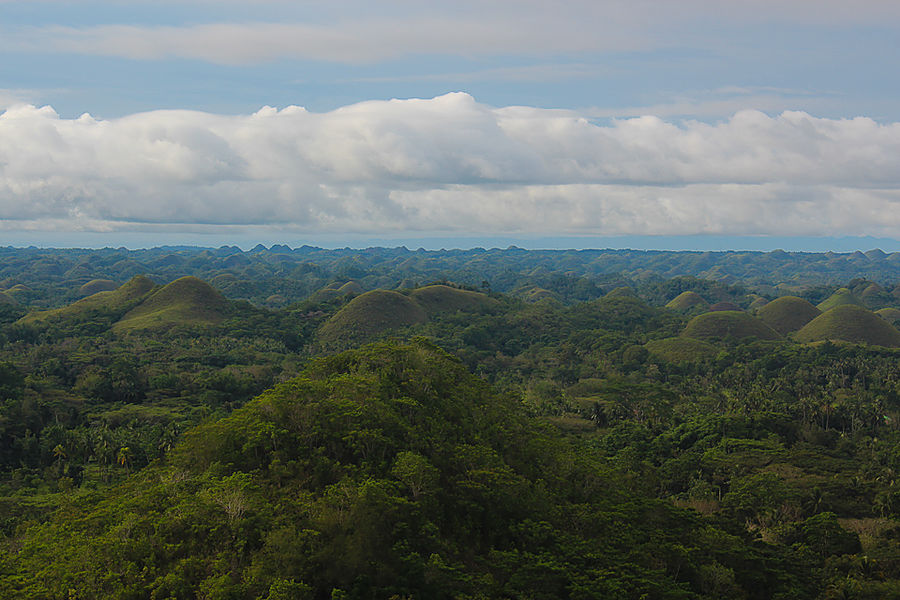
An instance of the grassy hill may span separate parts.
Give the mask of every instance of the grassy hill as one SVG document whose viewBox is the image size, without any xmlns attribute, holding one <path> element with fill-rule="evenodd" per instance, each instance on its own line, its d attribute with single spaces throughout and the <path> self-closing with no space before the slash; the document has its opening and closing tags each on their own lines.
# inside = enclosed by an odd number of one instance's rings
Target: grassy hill
<svg viewBox="0 0 900 600">
<path fill-rule="evenodd" d="M 708 310 L 712 312 L 729 311 L 742 311 L 741 307 L 736 304 L 732 302 L 726 301 L 722 301 L 716 303 L 709 306 Z"/>
<path fill-rule="evenodd" d="M 604 296 L 608 298 L 623 297 L 629 297 L 636 298 L 637 296 L 635 292 L 629 287 L 625 286 L 621 286 L 613 289 Z"/>
<path fill-rule="evenodd" d="M 449 312 L 477 312 L 498 307 L 499 302 L 485 294 L 468 290 L 464 290 L 444 285 L 430 285 L 411 291 L 410 297 L 430 314 Z"/>
<path fill-rule="evenodd" d="M 816 306 L 823 313 L 838 306 L 849 305 L 863 306 L 863 302 L 854 294 L 847 288 L 840 288 L 828 298 Z"/>
<path fill-rule="evenodd" d="M 710 305 L 705 299 L 695 292 L 691 291 L 684 291 L 666 304 L 666 308 L 682 311 L 687 311 L 697 307 L 706 308 Z"/>
<path fill-rule="evenodd" d="M 748 310 L 753 311 L 757 311 L 768 304 L 769 300 L 763 297 L 759 296 L 755 296 L 753 300 L 748 307 Z"/>
<path fill-rule="evenodd" d="M 826 340 L 837 340 L 889 347 L 900 347 L 900 332 L 885 320 L 869 310 L 855 305 L 848 304 L 836 307 L 815 318 L 795 334 L 795 339 L 802 342 L 810 342 Z"/>
<path fill-rule="evenodd" d="M 651 355 L 672 363 L 691 362 L 708 359 L 716 356 L 720 349 L 710 343 L 697 339 L 686 337 L 673 337 L 649 342 L 645 346 Z"/>
<path fill-rule="evenodd" d="M 78 295 L 83 296 L 88 296 L 105 291 L 113 291 L 119 287 L 114 281 L 107 279 L 94 279 L 82 285 L 78 291 Z"/>
<path fill-rule="evenodd" d="M 407 296 L 394 291 L 382 290 L 374 290 L 358 296 L 349 302 L 320 327 L 318 340 L 327 347 L 344 347 L 352 344 L 374 339 L 385 332 L 427 321 L 427 314 L 422 307 Z"/>
<path fill-rule="evenodd" d="M 99 292 L 78 301 L 63 308 L 34 312 L 26 315 L 19 320 L 19 324 L 37 324 L 53 322 L 74 322 L 95 319 L 108 319 L 110 323 L 120 317 L 144 299 L 156 286 L 155 282 L 144 276 L 136 276 L 115 290 Z"/>
<path fill-rule="evenodd" d="M 538 286 L 529 286 L 527 287 L 516 291 L 515 294 L 526 302 L 531 303 L 537 303 L 546 300 L 559 301 L 560 299 L 556 293 Z"/>
<path fill-rule="evenodd" d="M 797 331 L 821 314 L 820 310 L 806 300 L 795 296 L 783 296 L 765 305 L 757 311 L 756 316 L 768 325 L 783 335 Z"/>
<path fill-rule="evenodd" d="M 176 280 L 156 291 L 137 306 L 124 315 L 112 328 L 117 332 L 167 328 L 179 326 L 201 326 L 218 324 L 223 320 L 228 306 L 227 300 L 207 283 L 195 277 L 187 276 Z"/>
<path fill-rule="evenodd" d="M 697 316 L 690 320 L 682 333 L 685 337 L 703 340 L 740 339 L 752 337 L 767 340 L 780 339 L 782 336 L 763 321 L 744 312 L 738 311 L 720 311 L 706 313 Z"/>
<path fill-rule="evenodd" d="M 874 312 L 878 315 L 890 323 L 896 325 L 897 322 L 900 322 L 900 309 L 891 307 L 887 308 L 884 308 Z"/>
</svg>

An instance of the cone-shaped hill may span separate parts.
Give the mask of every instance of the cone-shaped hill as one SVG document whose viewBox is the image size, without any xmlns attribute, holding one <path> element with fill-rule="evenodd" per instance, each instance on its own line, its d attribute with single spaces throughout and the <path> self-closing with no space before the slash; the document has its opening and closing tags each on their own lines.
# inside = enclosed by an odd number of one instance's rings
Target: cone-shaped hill
<svg viewBox="0 0 900 600">
<path fill-rule="evenodd" d="M 718 354 L 719 350 L 715 345 L 705 341 L 688 337 L 674 337 L 648 342 L 645 346 L 651 355 L 672 363 L 693 362 L 704 360 L 714 357 Z"/>
<path fill-rule="evenodd" d="M 373 339 L 390 330 L 405 327 L 426 321 L 427 317 L 425 310 L 409 297 L 398 292 L 385 290 L 374 290 L 355 297 L 323 324 L 318 333 L 319 342 L 328 347 L 344 347 Z"/>
<path fill-rule="evenodd" d="M 719 564 L 723 553 L 708 549 L 711 536 L 726 536 L 687 512 L 639 492 L 598 453 L 560 437 L 527 416 L 514 396 L 495 394 L 454 359 L 426 343 L 404 346 L 383 344 L 315 361 L 304 375 L 267 391 L 224 419 L 192 429 L 167 458 L 98 493 L 75 495 L 59 513 L 17 535 L 17 550 L 6 554 L 0 572 L 0 589 L 20 591 L 22 598 L 190 598 L 199 589 L 216 598 L 573 598 L 630 598 L 700 598 L 702 582 L 676 577 L 687 547 L 694 565 Z M 729 553 L 741 560 L 754 553 L 741 537 L 730 536 Z"/>
<path fill-rule="evenodd" d="M 34 312 L 24 316 L 18 322 L 22 324 L 37 324 L 55 322 L 78 322 L 90 320 L 98 320 L 105 321 L 110 324 L 119 318 L 142 301 L 156 286 L 155 282 L 144 276 L 136 276 L 115 290 L 99 292 L 78 301 L 68 306 L 51 310 Z"/>
<path fill-rule="evenodd" d="M 345 296 L 362 294 L 364 290 L 360 284 L 354 280 L 350 280 L 345 283 L 334 282 L 314 292 L 308 299 L 315 302 L 327 301 L 332 299 Z"/>
<path fill-rule="evenodd" d="M 768 304 L 770 302 L 766 298 L 759 296 L 755 297 L 748 307 L 748 310 L 753 311 L 757 311 Z"/>
<path fill-rule="evenodd" d="M 86 297 L 100 292 L 116 290 L 119 286 L 113 281 L 108 279 L 94 279 L 80 286 L 78 292 L 79 296 Z"/>
<path fill-rule="evenodd" d="M 890 323 L 896 325 L 897 322 L 900 322 L 900 309 L 892 307 L 884 308 L 877 311 L 876 310 L 876 314 Z"/>
<path fill-rule="evenodd" d="M 786 335 L 799 330 L 808 323 L 821 314 L 820 310 L 806 300 L 795 296 L 783 296 L 765 305 L 757 311 L 756 316 L 782 335 Z"/>
<path fill-rule="evenodd" d="M 424 308 L 428 314 L 451 313 L 459 311 L 466 312 L 478 312 L 495 308 L 499 305 L 498 301 L 485 294 L 473 291 L 460 289 L 444 285 L 436 284 L 415 289 L 410 294 L 410 298 Z"/>
<path fill-rule="evenodd" d="M 707 309 L 712 312 L 729 311 L 742 311 L 741 307 L 732 302 L 726 301 L 722 301 L 711 305 Z"/>
<path fill-rule="evenodd" d="M 666 308 L 681 311 L 687 311 L 696 307 L 705 308 L 709 307 L 709 303 L 697 293 L 692 291 L 683 292 L 666 304 Z"/>
<path fill-rule="evenodd" d="M 603 297 L 609 298 L 624 297 L 637 298 L 637 294 L 629 287 L 625 286 L 621 286 L 613 289 Z"/>
<path fill-rule="evenodd" d="M 705 313 L 697 316 L 690 320 L 681 335 L 686 337 L 703 340 L 758 338 L 764 340 L 774 340 L 783 337 L 763 321 L 747 313 L 739 311 L 719 311 Z"/>
<path fill-rule="evenodd" d="M 536 303 L 547 300 L 554 301 L 559 301 L 558 295 L 547 289 L 536 286 L 532 286 L 520 291 L 518 295 L 526 302 L 532 303 Z"/>
<path fill-rule="evenodd" d="M 142 303 L 125 314 L 113 327 L 113 331 L 122 332 L 139 330 L 162 329 L 178 326 L 194 327 L 218 324 L 224 319 L 228 306 L 228 301 L 217 291 L 204 281 L 192 276 L 187 276 L 176 280 L 158 290 L 145 299 Z"/>
<path fill-rule="evenodd" d="M 828 298 L 816 306 L 823 313 L 838 306 L 847 305 L 863 306 L 863 302 L 847 288 L 840 288 Z"/>
<path fill-rule="evenodd" d="M 809 342 L 829 340 L 834 340 L 890 347 L 900 347 L 900 332 L 885 320 L 867 309 L 849 304 L 836 307 L 815 318 L 795 334 L 795 339 L 802 342 Z"/>
</svg>

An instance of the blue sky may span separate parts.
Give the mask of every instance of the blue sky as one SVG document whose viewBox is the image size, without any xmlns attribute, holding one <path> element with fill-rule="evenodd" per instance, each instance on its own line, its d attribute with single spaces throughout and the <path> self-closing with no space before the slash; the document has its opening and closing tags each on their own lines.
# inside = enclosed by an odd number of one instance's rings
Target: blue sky
<svg viewBox="0 0 900 600">
<path fill-rule="evenodd" d="M 134 244 L 236 240 L 343 245 L 338 241 L 487 241 L 586 245 L 619 239 L 623 244 L 704 246 L 806 246 L 836 238 L 900 239 L 900 84 L 894 74 L 900 62 L 900 4 L 882 1 L 791 0 L 733 3 L 653 0 L 548 2 L 500 0 L 473 2 L 106 1 L 70 2 L 0 0 L 0 218 L 8 243 L 85 244 L 99 238 L 134 240 Z"/>
</svg>

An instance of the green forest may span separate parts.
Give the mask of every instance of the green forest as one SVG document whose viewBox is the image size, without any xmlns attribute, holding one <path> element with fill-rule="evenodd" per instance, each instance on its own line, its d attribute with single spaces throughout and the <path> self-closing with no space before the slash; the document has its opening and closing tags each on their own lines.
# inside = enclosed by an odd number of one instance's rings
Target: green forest
<svg viewBox="0 0 900 600">
<path fill-rule="evenodd" d="M 0 249 L 0 599 L 236 599 L 805 599 L 900 599 L 900 254 L 706 253 L 603 251 L 324 249 L 259 246 L 246 253 L 234 247 L 82 250 Z"/>
</svg>

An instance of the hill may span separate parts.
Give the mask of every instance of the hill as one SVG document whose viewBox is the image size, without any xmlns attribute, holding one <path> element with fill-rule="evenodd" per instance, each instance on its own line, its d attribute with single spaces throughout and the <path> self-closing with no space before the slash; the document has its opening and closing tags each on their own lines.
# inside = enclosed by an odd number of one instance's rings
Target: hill
<svg viewBox="0 0 900 600">
<path fill-rule="evenodd" d="M 742 311 L 741 307 L 736 304 L 732 302 L 726 301 L 722 301 L 711 305 L 707 309 L 712 312 L 731 311 Z"/>
<path fill-rule="evenodd" d="M 757 311 L 756 316 L 779 333 L 783 335 L 797 331 L 821 314 L 820 310 L 806 300 L 795 296 L 783 296 L 763 306 Z"/>
<path fill-rule="evenodd" d="M 685 337 L 703 340 L 742 339 L 751 337 L 766 340 L 780 339 L 782 336 L 768 325 L 759 319 L 741 311 L 721 311 L 705 313 L 697 316 L 690 320 L 682 333 Z"/>
<path fill-rule="evenodd" d="M 863 306 L 863 302 L 847 288 L 840 288 L 828 298 L 816 306 L 823 313 L 838 306 L 849 305 Z"/>
<path fill-rule="evenodd" d="M 19 324 L 37 324 L 55 322 L 77 322 L 96 319 L 107 320 L 110 324 L 136 305 L 146 297 L 156 286 L 155 282 L 144 276 L 136 276 L 115 290 L 99 292 L 77 301 L 71 305 L 57 309 L 30 313 L 19 320 Z"/>
<path fill-rule="evenodd" d="M 382 290 L 374 290 L 355 297 L 323 324 L 318 333 L 318 340 L 328 347 L 339 347 L 372 340 L 390 330 L 405 327 L 426 321 L 427 315 L 424 309 L 407 296 L 394 291 Z"/>
<path fill-rule="evenodd" d="M 896 326 L 899 321 L 900 323 L 900 309 L 891 307 L 885 308 L 875 311 L 877 315 L 878 315 L 890 323 Z"/>
<path fill-rule="evenodd" d="M 88 296 L 105 291 L 113 291 L 119 287 L 114 281 L 107 279 L 94 279 L 82 285 L 78 290 L 78 294 L 81 296 Z"/>
<path fill-rule="evenodd" d="M 769 300 L 763 297 L 759 296 L 755 296 L 751 303 L 748 305 L 748 310 L 752 311 L 756 311 L 760 309 L 770 302 Z"/>
<path fill-rule="evenodd" d="M 207 283 L 195 277 L 188 276 L 173 281 L 150 295 L 140 304 L 128 312 L 112 328 L 117 332 L 166 328 L 182 326 L 192 327 L 218 324 L 223 320 L 228 307 L 228 301 Z"/>
<path fill-rule="evenodd" d="M 644 345 L 651 355 L 672 363 L 691 362 L 709 359 L 714 357 L 719 353 L 719 348 L 705 341 L 688 337 L 673 337 L 649 342 Z"/>
<path fill-rule="evenodd" d="M 605 295 L 606 298 L 627 297 L 636 298 L 637 295 L 632 288 L 625 286 L 620 286 L 613 289 Z"/>
<path fill-rule="evenodd" d="M 814 319 L 794 335 L 795 339 L 802 342 L 808 342 L 828 340 L 837 340 L 889 347 L 900 347 L 900 332 L 885 320 L 867 309 L 854 305 L 847 304 L 835 307 Z"/>
<path fill-rule="evenodd" d="M 482 293 L 460 289 L 444 285 L 437 284 L 423 287 L 414 290 L 410 293 L 410 297 L 430 314 L 461 311 L 466 312 L 477 312 L 498 307 L 500 303 L 495 299 Z"/>
<path fill-rule="evenodd" d="M 769 583 L 755 574 L 763 567 L 760 552 L 743 539 L 665 501 L 648 498 L 594 449 L 565 440 L 526 415 L 521 403 L 511 396 L 494 393 L 455 360 L 425 342 L 408 346 L 380 345 L 316 361 L 302 376 L 273 388 L 224 419 L 192 430 L 164 460 L 101 494 L 73 495 L 53 518 L 29 528 L 16 541 L 16 551 L 5 555 L 0 572 L 0 590 L 25 598 L 434 598 L 656 598 L 667 600 L 704 597 L 711 578 L 679 577 L 679 573 L 728 572 L 731 597 L 747 597 L 746 588 Z M 793 582 L 788 579 L 778 588 L 766 592 L 785 592 Z M 727 553 L 709 540 L 727 540 Z"/>
<path fill-rule="evenodd" d="M 666 304 L 666 308 L 682 311 L 687 311 L 697 307 L 706 308 L 710 305 L 705 299 L 695 292 L 691 291 L 684 291 Z"/>
</svg>

